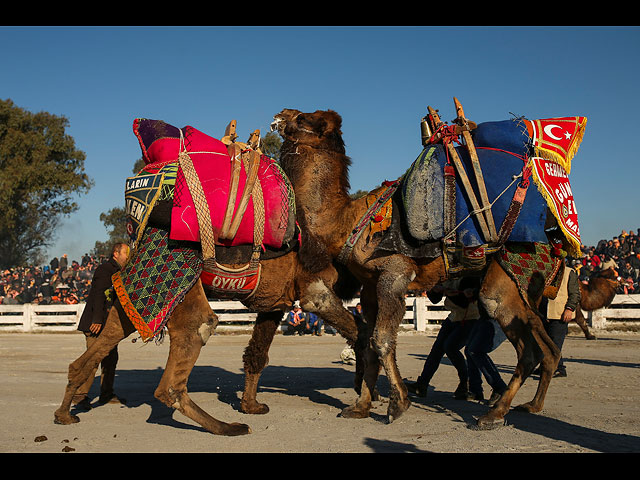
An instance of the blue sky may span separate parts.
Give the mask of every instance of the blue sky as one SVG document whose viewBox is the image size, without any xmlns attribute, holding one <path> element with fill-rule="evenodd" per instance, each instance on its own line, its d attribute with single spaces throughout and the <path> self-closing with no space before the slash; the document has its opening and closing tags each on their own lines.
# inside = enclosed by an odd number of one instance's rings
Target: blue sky
<svg viewBox="0 0 640 480">
<path fill-rule="evenodd" d="M 259 27 L 0 27 L 1 54 L 0 97 L 32 112 L 45 111 L 67 117 L 77 147 L 86 153 L 85 171 L 96 182 L 89 194 L 78 197 L 79 211 L 64 220 L 48 258 L 66 253 L 75 260 L 108 235 L 98 215 L 123 203 L 124 182 L 141 153 L 131 127 L 136 117 L 160 119 L 180 128 L 188 124 L 219 139 L 230 119 L 236 119 L 241 141 L 257 128 L 266 133 L 273 115 L 287 107 L 301 110 L 332 109 L 341 114 L 347 153 L 353 160 L 350 175 L 352 190 L 368 190 L 403 174 L 421 151 L 419 123 L 429 106 L 439 109 L 442 119 L 450 122 L 455 116 L 452 97 L 460 99 L 468 118 L 478 123 L 512 118 L 512 113 L 532 119 L 579 115 L 588 117 L 585 137 L 573 163 L 571 178 L 583 243 L 591 246 L 624 230 L 640 228 L 638 181 L 640 177 L 636 119 L 640 111 L 639 79 L 640 75 L 640 27 L 405 26 Z"/>
</svg>

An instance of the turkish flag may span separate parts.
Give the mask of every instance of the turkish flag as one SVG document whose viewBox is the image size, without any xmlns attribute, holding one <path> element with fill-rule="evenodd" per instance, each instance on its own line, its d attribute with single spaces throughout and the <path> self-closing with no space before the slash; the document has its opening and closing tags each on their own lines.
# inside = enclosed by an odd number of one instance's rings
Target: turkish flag
<svg viewBox="0 0 640 480">
<path fill-rule="evenodd" d="M 532 140 L 535 154 L 541 157 L 556 161 L 562 165 L 567 174 L 571 172 L 571 161 L 581 143 L 587 121 L 586 117 L 575 116 L 573 117 L 562 117 L 546 119 L 532 120 L 526 120 L 529 135 Z"/>
</svg>

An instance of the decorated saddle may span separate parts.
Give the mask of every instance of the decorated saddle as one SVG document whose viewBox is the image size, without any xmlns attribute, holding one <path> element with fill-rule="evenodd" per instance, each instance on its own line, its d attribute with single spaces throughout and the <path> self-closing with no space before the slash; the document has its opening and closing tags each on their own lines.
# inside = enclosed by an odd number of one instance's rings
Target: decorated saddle
<svg viewBox="0 0 640 480">
<path fill-rule="evenodd" d="M 505 222 L 518 186 L 532 178 L 537 188 L 528 189 L 518 215 L 511 228 L 508 242 L 546 242 L 548 238 L 544 230 L 548 207 L 553 214 L 566 237 L 573 252 L 580 248 L 580 240 L 576 209 L 568 177 L 572 159 L 581 140 L 586 120 L 582 117 L 529 121 L 523 118 L 504 121 L 481 123 L 472 131 L 472 137 L 482 171 L 495 225 L 499 227 Z M 422 241 L 442 239 L 450 233 L 445 226 L 445 171 L 450 162 L 450 154 L 442 143 L 427 145 L 402 178 L 402 199 L 408 230 L 413 237 Z M 457 242 L 466 247 L 474 247 L 490 243 L 482 234 L 468 195 L 457 174 L 455 178 L 455 218 L 454 224 Z M 473 172 L 468 147 L 459 145 L 454 148 L 466 171 Z M 546 132 L 551 132 L 554 138 L 569 138 L 566 144 L 553 148 Z M 468 174 L 469 180 L 475 190 L 478 186 L 474 175 Z"/>
<path fill-rule="evenodd" d="M 232 239 L 220 239 L 218 235 L 222 227 L 226 208 L 229 199 L 232 170 L 232 162 L 226 145 L 221 141 L 203 133 L 190 126 L 179 129 L 160 120 L 136 119 L 133 125 L 133 130 L 139 142 L 146 165 L 140 175 L 170 173 L 166 182 L 173 190 L 170 235 L 170 239 L 199 242 L 201 238 L 195 203 L 198 199 L 188 186 L 185 174 L 178 162 L 180 152 L 188 153 L 202 188 L 202 192 L 210 213 L 210 220 L 216 244 L 228 246 L 252 244 L 254 240 L 254 199 L 250 198 L 236 234 Z M 277 249 L 292 239 L 295 229 L 295 205 L 293 191 L 289 181 L 276 162 L 265 155 L 261 155 L 257 178 L 262 191 L 265 218 L 263 244 Z M 247 181 L 247 172 L 240 170 L 236 196 L 233 200 L 237 209 L 242 191 Z"/>
<path fill-rule="evenodd" d="M 236 143 L 234 137 L 224 143 L 189 126 L 179 129 L 159 120 L 135 119 L 132 129 L 140 144 L 145 165 L 137 175 L 126 179 L 125 202 L 127 217 L 127 230 L 131 240 L 131 255 L 124 269 L 113 276 L 114 291 L 121 305 L 144 341 L 158 336 L 175 307 L 199 279 L 207 290 L 216 297 L 243 300 L 253 295 L 259 283 L 261 271 L 260 259 L 273 258 L 288 252 L 296 245 L 295 204 L 293 191 L 288 179 L 277 163 L 248 144 Z M 225 266 L 216 260 L 221 256 Z"/>
<path fill-rule="evenodd" d="M 525 300 L 532 290 L 545 290 L 546 297 L 553 295 L 554 283 L 564 255 L 578 256 L 580 249 L 580 236 L 576 209 L 568 175 L 571 170 L 571 163 L 583 138 L 586 121 L 585 117 L 562 117 L 538 120 L 520 118 L 471 125 L 464 117 L 458 101 L 454 99 L 459 116 L 454 127 L 440 121 L 435 110 L 429 108 L 429 127 L 423 130 L 423 150 L 400 180 L 401 185 L 394 196 L 394 213 L 392 225 L 377 248 L 398 251 L 415 257 L 443 255 L 449 275 L 471 274 L 483 268 L 488 254 L 498 253 L 498 261 L 517 284 Z M 529 283 L 536 277 L 535 288 Z M 549 221 L 548 211 L 556 221 Z"/>
</svg>

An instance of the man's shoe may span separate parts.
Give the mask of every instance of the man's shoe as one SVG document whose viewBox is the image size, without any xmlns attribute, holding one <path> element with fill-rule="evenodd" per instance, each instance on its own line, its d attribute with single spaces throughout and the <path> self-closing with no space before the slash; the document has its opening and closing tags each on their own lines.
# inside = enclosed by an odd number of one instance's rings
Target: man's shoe
<svg viewBox="0 0 640 480">
<path fill-rule="evenodd" d="M 453 397 L 456 399 L 462 400 L 466 400 L 469 392 L 468 389 L 466 382 L 460 382 L 458 386 L 454 392 Z"/>
<path fill-rule="evenodd" d="M 563 377 L 567 377 L 567 375 L 566 370 L 562 369 L 560 370 L 556 370 L 556 371 L 553 376 L 553 378 Z"/>
<path fill-rule="evenodd" d="M 426 398 L 427 394 L 427 385 L 422 384 L 417 382 L 413 383 L 412 383 L 405 381 L 404 383 L 407 388 L 408 391 L 413 394 L 419 397 Z"/>
<path fill-rule="evenodd" d="M 466 396 L 466 400 L 469 401 L 483 401 L 484 397 L 483 392 L 473 392 L 469 391 Z"/>
<path fill-rule="evenodd" d="M 493 390 L 491 395 L 487 403 L 489 407 L 493 407 L 500 399 L 503 393 L 499 393 L 494 390 Z"/>
</svg>

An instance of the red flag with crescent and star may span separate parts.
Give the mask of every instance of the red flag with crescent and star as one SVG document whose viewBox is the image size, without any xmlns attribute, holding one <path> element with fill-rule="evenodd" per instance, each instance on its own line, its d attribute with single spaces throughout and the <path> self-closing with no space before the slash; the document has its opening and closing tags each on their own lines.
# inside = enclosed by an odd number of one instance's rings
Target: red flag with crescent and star
<svg viewBox="0 0 640 480">
<path fill-rule="evenodd" d="M 551 160 L 555 160 L 563 167 L 567 174 L 571 172 L 571 161 L 578 149 L 583 137 L 585 128 L 587 121 L 586 117 L 578 116 L 571 117 L 560 117 L 547 119 L 531 120 L 526 120 L 528 132 L 532 140 L 535 155 Z"/>
</svg>

